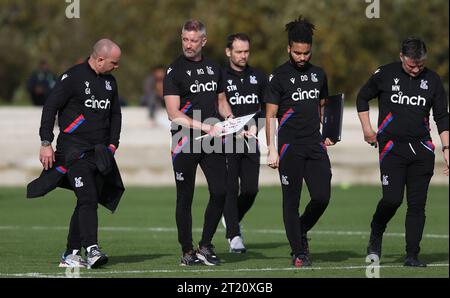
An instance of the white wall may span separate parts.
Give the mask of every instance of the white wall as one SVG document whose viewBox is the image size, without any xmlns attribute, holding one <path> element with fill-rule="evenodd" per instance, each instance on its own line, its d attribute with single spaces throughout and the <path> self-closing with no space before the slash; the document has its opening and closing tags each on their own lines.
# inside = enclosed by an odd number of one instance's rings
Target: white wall
<svg viewBox="0 0 450 298">
<path fill-rule="evenodd" d="M 171 163 L 170 150 L 169 123 L 165 112 L 161 111 L 157 117 L 158 127 L 150 128 L 146 108 L 131 107 L 122 109 L 123 117 L 123 127 L 120 147 L 116 154 L 117 160 L 122 173 L 123 180 L 126 185 L 173 185 L 174 181 Z M 41 109 L 34 107 L 0 107 L 0 185 L 24 185 L 39 175 L 41 168 L 38 158 L 40 142 L 38 132 L 40 121 Z M 333 169 L 333 184 L 379 184 L 378 156 L 377 150 L 364 143 L 357 114 L 355 108 L 346 108 L 344 112 L 343 141 L 328 149 Z M 440 151 L 440 142 L 436 132 L 436 128 L 432 122 L 432 132 L 434 142 L 437 146 L 437 153 L 435 174 L 432 180 L 432 184 L 448 184 L 448 178 L 443 175 L 443 160 Z M 265 154 L 261 159 L 262 163 L 260 180 L 261 184 L 279 184 L 277 171 L 271 169 L 265 165 Z M 262 152 L 265 153 L 265 135 L 262 131 L 259 136 Z M 377 109 L 371 109 L 372 125 L 376 128 Z M 197 182 L 205 183 L 203 175 L 199 169 Z"/>
</svg>

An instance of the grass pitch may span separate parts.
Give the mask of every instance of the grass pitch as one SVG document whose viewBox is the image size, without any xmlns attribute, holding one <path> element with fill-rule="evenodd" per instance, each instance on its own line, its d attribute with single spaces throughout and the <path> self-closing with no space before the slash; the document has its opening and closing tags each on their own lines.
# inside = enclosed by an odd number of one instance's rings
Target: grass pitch
<svg viewBox="0 0 450 298">
<path fill-rule="evenodd" d="M 80 270 L 81 277 L 162 277 L 166 278 L 207 277 L 233 278 L 246 277 L 280 278 L 291 277 L 366 277 L 365 251 L 368 240 L 370 220 L 381 195 L 381 188 L 376 186 L 333 187 L 330 205 L 319 222 L 309 234 L 313 268 L 297 269 L 290 265 L 290 250 L 282 222 L 281 190 L 279 186 L 262 187 L 254 205 L 242 222 L 244 239 L 248 254 L 229 254 L 224 230 L 220 223 L 214 239 L 217 254 L 223 261 L 223 265 L 212 267 L 207 266 L 185 267 L 179 266 L 181 252 L 177 239 L 175 219 L 175 187 L 141 188 L 131 187 L 127 189 L 116 213 L 111 215 L 104 207 L 99 207 L 99 241 L 102 248 L 110 257 L 110 261 L 104 268 L 96 270 Z M 75 197 L 72 192 L 58 189 L 44 198 L 29 200 L 25 198 L 25 188 L 0 188 L 0 277 L 65 277 L 65 269 L 58 268 L 59 258 L 65 247 L 69 220 L 75 204 Z M 449 186 L 430 187 L 427 205 L 427 216 L 422 247 L 421 259 L 429 264 L 428 269 L 403 268 L 405 242 L 404 237 L 405 202 L 388 226 L 383 242 L 383 256 L 380 271 L 380 277 L 449 277 Z M 199 242 L 208 195 L 206 187 L 197 187 L 194 199 L 193 212 L 194 241 Z M 301 211 L 310 197 L 305 190 L 302 195 Z"/>
</svg>

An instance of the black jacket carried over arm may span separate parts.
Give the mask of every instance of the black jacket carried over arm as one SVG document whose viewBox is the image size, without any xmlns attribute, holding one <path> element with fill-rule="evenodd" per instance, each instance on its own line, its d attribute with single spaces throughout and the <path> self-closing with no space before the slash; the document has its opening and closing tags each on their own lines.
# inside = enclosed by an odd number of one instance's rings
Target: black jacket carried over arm
<svg viewBox="0 0 450 298">
<path fill-rule="evenodd" d="M 27 198 L 32 198 L 41 197 L 58 187 L 60 187 L 73 190 L 67 178 L 66 173 L 70 166 L 77 162 L 85 152 L 94 152 L 95 160 L 96 165 L 99 171 L 96 181 L 99 195 L 99 203 L 114 213 L 119 203 L 125 189 L 121 178 L 120 173 L 112 153 L 107 147 L 102 144 L 98 144 L 92 148 L 87 146 L 78 146 L 71 151 L 65 159 L 65 164 L 61 164 L 61 160 L 57 159 L 54 166 L 47 171 L 43 170 L 40 176 L 27 185 Z"/>
<path fill-rule="evenodd" d="M 55 87 L 43 107 L 40 130 L 39 132 L 41 140 L 53 141 L 54 137 L 53 130 L 56 115 L 58 115 L 58 124 L 60 131 L 55 152 L 56 162 L 52 169 L 42 172 L 41 176 L 28 185 L 27 194 L 29 198 L 43 195 L 57 187 L 71 188 L 64 176 L 65 172 L 86 152 L 95 152 L 95 158 L 97 166 L 101 173 L 97 184 L 100 196 L 100 203 L 112 211 L 116 208 L 124 189 L 120 174 L 112 154 L 107 148 L 111 144 L 117 148 L 119 144 L 121 125 L 121 111 L 118 96 L 117 84 L 115 78 L 108 74 L 97 74 L 86 61 L 69 69 L 59 79 Z M 104 189 L 108 184 L 111 189 Z"/>
</svg>

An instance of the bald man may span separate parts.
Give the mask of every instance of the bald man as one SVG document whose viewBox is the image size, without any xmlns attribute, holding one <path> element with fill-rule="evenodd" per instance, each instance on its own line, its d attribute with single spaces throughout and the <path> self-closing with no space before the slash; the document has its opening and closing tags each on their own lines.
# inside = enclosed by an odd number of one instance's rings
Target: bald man
<svg viewBox="0 0 450 298">
<path fill-rule="evenodd" d="M 92 54 L 85 62 L 74 66 L 62 74 L 43 108 L 39 134 L 41 139 L 40 160 L 44 169 L 40 177 L 28 185 L 28 197 L 42 195 L 59 186 L 73 189 L 77 198 L 77 203 L 71 219 L 66 250 L 61 259 L 60 267 L 81 267 L 96 268 L 107 263 L 108 257 L 98 248 L 97 232 L 98 228 L 97 207 L 99 203 L 114 212 L 124 189 L 114 159 L 114 154 L 119 145 L 121 126 L 121 116 L 116 79 L 109 73 L 119 67 L 121 51 L 118 45 L 107 39 L 101 39 L 94 45 Z M 56 113 L 58 116 L 58 124 L 60 129 L 55 153 L 52 146 L 54 138 L 53 131 Z M 112 188 L 104 189 L 105 183 L 113 181 L 117 182 Z M 87 261 L 81 257 L 81 248 L 85 249 Z M 116 175 L 112 178 L 100 179 L 112 174 Z"/>
</svg>

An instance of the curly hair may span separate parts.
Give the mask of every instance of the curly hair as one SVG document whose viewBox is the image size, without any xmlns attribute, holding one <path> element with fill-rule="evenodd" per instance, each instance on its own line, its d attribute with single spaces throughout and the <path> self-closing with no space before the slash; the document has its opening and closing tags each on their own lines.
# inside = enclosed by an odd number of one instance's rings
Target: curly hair
<svg viewBox="0 0 450 298">
<path fill-rule="evenodd" d="M 312 44 L 312 38 L 315 30 L 315 26 L 305 18 L 300 15 L 297 19 L 285 25 L 285 29 L 288 33 L 288 40 L 290 46 L 294 42 L 296 42 Z"/>
</svg>

